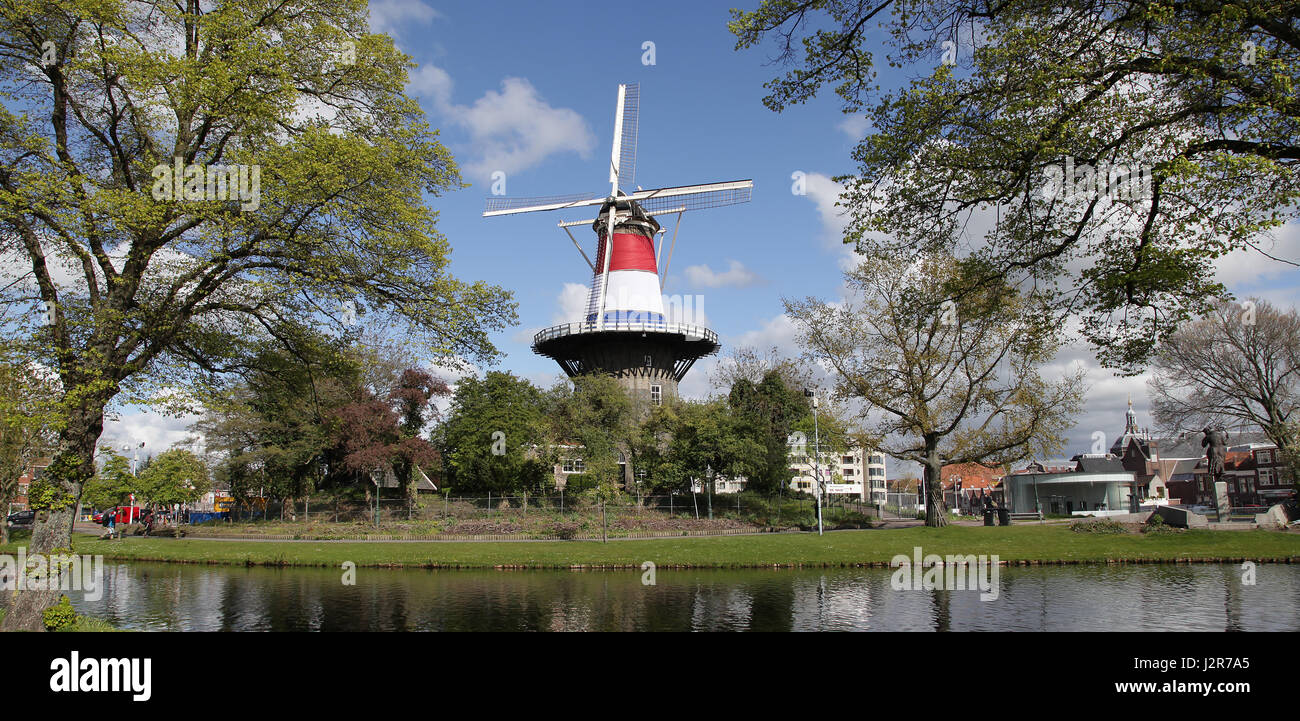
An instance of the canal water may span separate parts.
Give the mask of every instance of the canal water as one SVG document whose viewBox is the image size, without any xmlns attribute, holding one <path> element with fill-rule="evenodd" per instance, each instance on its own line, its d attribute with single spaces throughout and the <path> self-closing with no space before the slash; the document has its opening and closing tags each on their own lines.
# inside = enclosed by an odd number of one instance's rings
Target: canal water
<svg viewBox="0 0 1300 721">
<path fill-rule="evenodd" d="M 1300 565 L 1258 565 L 1251 586 L 1241 565 L 1115 565 L 999 568 L 996 600 L 981 601 L 979 590 L 894 590 L 889 569 L 686 571 L 658 570 L 652 586 L 644 584 L 642 571 L 479 571 L 355 569 L 355 585 L 345 585 L 343 570 L 254 568 L 108 562 L 105 581 L 98 600 L 81 593 L 69 594 L 78 610 L 127 629 L 187 631 L 786 631 L 1143 631 L 1300 631 Z"/>
</svg>

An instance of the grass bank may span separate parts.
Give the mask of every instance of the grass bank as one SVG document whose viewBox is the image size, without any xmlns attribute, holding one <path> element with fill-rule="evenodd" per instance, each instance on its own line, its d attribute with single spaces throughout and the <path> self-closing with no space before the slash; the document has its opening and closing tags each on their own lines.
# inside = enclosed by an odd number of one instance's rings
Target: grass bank
<svg viewBox="0 0 1300 721">
<path fill-rule="evenodd" d="M 491 568 L 639 567 L 646 560 L 660 567 L 733 568 L 885 565 L 897 554 L 911 555 L 917 545 L 927 554 L 997 554 L 1003 561 L 1015 563 L 1190 562 L 1243 561 L 1300 562 L 1300 534 L 1274 531 L 1194 531 L 1164 535 L 1143 534 L 1109 535 L 1074 533 L 1067 526 L 1035 525 L 1001 527 L 961 527 L 842 531 L 820 537 L 814 534 L 768 534 L 751 536 L 634 540 L 606 543 L 582 541 L 554 542 L 417 542 L 395 543 L 335 542 L 274 542 L 131 538 L 111 542 L 78 535 L 73 542 L 76 553 L 99 554 L 111 559 L 211 564 L 332 567 L 350 561 L 362 567 Z"/>
<path fill-rule="evenodd" d="M 72 632 L 76 633 L 87 632 L 117 632 L 122 631 L 106 621 L 83 615 L 78 615 L 72 624 L 64 628 L 58 629 L 58 632 Z M 0 624 L 2 624 L 6 614 L 6 609 L 0 607 Z"/>
</svg>

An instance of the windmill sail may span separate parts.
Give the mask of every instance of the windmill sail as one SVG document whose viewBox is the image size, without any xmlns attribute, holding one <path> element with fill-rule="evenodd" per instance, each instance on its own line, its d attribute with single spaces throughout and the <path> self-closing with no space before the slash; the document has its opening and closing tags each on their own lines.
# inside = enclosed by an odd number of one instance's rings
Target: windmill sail
<svg viewBox="0 0 1300 721">
<path fill-rule="evenodd" d="M 589 193 L 579 193 L 577 194 L 512 198 L 508 197 L 490 197 L 486 199 L 484 217 L 524 212 L 556 210 L 572 207 L 599 205 L 607 198 Z"/>
<path fill-rule="evenodd" d="M 619 153 L 617 172 L 617 187 L 626 194 L 631 194 L 636 190 L 635 180 L 639 116 L 639 84 L 629 84 L 624 87 L 623 107 L 620 120 Z"/>
<path fill-rule="evenodd" d="M 647 213 L 674 212 L 681 210 L 699 210 L 748 202 L 751 198 L 753 183 L 751 179 L 725 182 L 655 189 L 634 192 L 620 198 L 620 200 L 635 200 Z M 527 198 L 492 197 L 487 199 L 484 217 L 601 205 L 608 201 L 607 197 L 594 197 L 590 194 L 575 194 L 566 196 L 547 196 Z"/>
</svg>

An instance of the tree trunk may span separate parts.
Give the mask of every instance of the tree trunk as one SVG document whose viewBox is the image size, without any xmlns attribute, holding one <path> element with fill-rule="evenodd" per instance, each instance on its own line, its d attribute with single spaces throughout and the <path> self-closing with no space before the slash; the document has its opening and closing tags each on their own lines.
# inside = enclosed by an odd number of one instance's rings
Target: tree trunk
<svg viewBox="0 0 1300 721">
<path fill-rule="evenodd" d="M 943 495 L 941 481 L 941 473 L 942 463 L 937 452 L 937 439 L 926 438 L 927 451 L 924 463 L 924 480 L 926 488 L 926 513 L 925 526 L 930 527 L 942 527 L 950 524 L 943 508 Z"/>
<path fill-rule="evenodd" d="M 92 406 L 93 401 L 88 399 L 81 408 L 69 413 L 67 424 L 61 433 L 58 448 L 39 485 L 35 483 L 29 491 L 30 506 L 37 509 L 27 553 L 29 557 L 39 554 L 47 558 L 52 552 L 71 553 L 71 532 L 77 505 L 84 485 L 95 473 L 93 458 L 96 444 L 103 430 L 103 403 Z M 43 610 L 59 602 L 59 590 L 43 590 L 30 587 L 21 593 L 17 593 L 0 629 L 7 631 L 18 630 L 43 631 Z"/>
</svg>

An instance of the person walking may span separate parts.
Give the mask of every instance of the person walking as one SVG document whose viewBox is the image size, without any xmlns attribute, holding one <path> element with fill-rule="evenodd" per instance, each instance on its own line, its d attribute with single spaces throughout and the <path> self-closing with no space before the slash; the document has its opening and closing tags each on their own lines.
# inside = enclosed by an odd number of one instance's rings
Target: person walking
<svg viewBox="0 0 1300 721">
<path fill-rule="evenodd" d="M 116 527 L 116 517 L 117 509 L 115 508 L 104 512 L 104 524 L 108 531 L 108 539 L 113 540 Z"/>
</svg>

